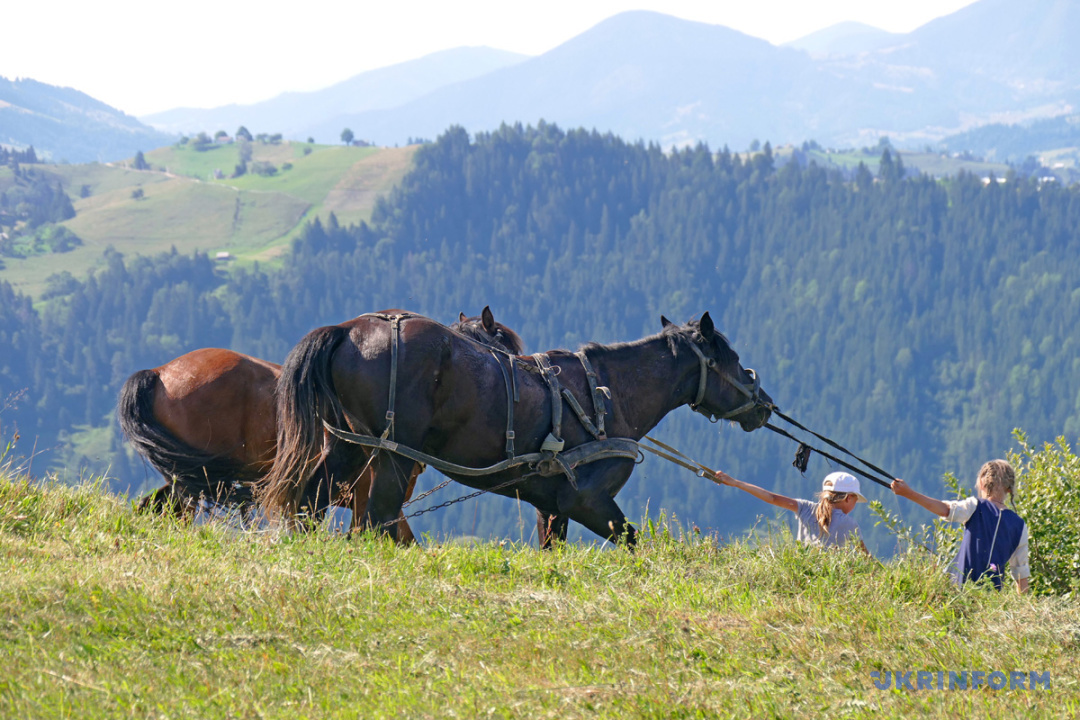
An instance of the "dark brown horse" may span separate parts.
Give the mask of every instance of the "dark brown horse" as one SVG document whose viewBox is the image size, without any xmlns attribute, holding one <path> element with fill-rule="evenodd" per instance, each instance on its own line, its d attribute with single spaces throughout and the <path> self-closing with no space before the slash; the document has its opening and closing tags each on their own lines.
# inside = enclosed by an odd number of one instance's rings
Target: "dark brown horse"
<svg viewBox="0 0 1080 720">
<path fill-rule="evenodd" d="M 396 519 L 408 489 L 404 479 L 414 461 L 392 452 L 369 453 L 364 447 L 324 435 L 323 421 L 358 435 L 378 436 L 386 427 L 393 348 L 391 325 L 385 317 L 371 315 L 310 332 L 287 357 L 278 389 L 278 451 L 273 468 L 260 483 L 262 501 L 269 513 L 287 520 L 294 515 L 319 472 L 348 482 L 369 464 L 375 475 L 362 524 L 397 534 Z M 737 356 L 707 313 L 699 320 L 678 327 L 662 317 L 662 332 L 630 343 L 586 346 L 583 350 L 601 385 L 610 390 L 606 435 L 638 441 L 672 410 L 689 403 L 705 414 L 730 418 L 748 432 L 766 423 L 772 401 L 757 389 L 756 378 L 741 367 Z M 457 465 L 476 468 L 492 466 L 505 459 L 507 388 L 501 359 L 424 317 L 401 319 L 393 442 Z M 634 540 L 634 530 L 613 498 L 632 474 L 633 459 L 609 458 L 577 466 L 575 483 L 562 474 L 542 476 L 524 464 L 480 477 L 446 472 L 451 478 L 472 487 L 526 500 L 537 508 L 542 519 L 572 518 L 603 538 Z M 554 409 L 548 383 L 540 374 L 536 358 L 516 358 L 519 400 L 515 404 L 513 428 L 519 453 L 537 453 L 552 429 Z M 569 389 L 588 413 L 593 395 L 580 357 L 562 350 L 545 353 L 563 388 Z M 566 451 L 593 440 L 577 417 L 567 411 L 558 429 Z"/>
<path fill-rule="evenodd" d="M 230 350 L 207 348 L 190 352 L 157 368 L 136 372 L 124 383 L 118 405 L 118 416 L 122 429 L 141 455 L 169 480 L 165 486 L 147 495 L 139 506 L 144 509 L 168 510 L 179 517 L 192 514 L 202 498 L 227 507 L 244 508 L 252 502 L 252 483 L 272 466 L 276 450 L 276 406 L 274 394 L 281 366 Z M 479 316 L 468 318 L 462 313 L 451 329 L 475 340 L 516 354 L 524 351 L 521 339 L 513 330 L 497 322 L 487 306 Z M 354 492 L 335 492 L 322 488 L 332 504 L 353 509 L 355 519 L 363 515 L 370 479 L 361 477 Z M 410 472 L 410 491 L 421 468 L 417 466 Z M 413 538 L 407 524 L 402 522 L 403 540 Z"/>
</svg>

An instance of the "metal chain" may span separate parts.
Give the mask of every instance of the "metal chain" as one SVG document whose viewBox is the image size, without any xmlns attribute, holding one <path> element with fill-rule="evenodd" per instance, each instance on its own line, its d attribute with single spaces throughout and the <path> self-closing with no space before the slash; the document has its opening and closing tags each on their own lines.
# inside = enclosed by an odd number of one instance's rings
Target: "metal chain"
<svg viewBox="0 0 1080 720">
<path fill-rule="evenodd" d="M 488 489 L 482 489 L 470 494 L 446 501 L 438 505 L 427 508 L 424 508 L 412 513 L 381 524 L 379 527 L 388 527 L 408 519 L 417 517 L 423 514 L 435 511 L 479 496 L 483 494 L 494 492 L 517 483 L 531 476 L 536 473 L 532 473 L 510 480 Z"/>
<path fill-rule="evenodd" d="M 446 487 L 452 480 L 448 478 L 443 482 L 430 490 L 423 493 L 403 503 L 402 508 L 406 507 L 421 500 L 430 495 Z"/>
</svg>

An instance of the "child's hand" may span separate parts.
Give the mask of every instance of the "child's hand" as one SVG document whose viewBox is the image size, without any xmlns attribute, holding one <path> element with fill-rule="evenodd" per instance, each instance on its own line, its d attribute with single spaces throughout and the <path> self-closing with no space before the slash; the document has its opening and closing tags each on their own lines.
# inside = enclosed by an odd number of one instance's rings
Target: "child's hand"
<svg viewBox="0 0 1080 720">
<path fill-rule="evenodd" d="M 734 479 L 722 471 L 716 471 L 715 474 L 716 479 L 721 483 L 729 486 L 734 484 Z"/>
<path fill-rule="evenodd" d="M 894 479 L 890 485 L 890 487 L 895 494 L 904 497 L 909 498 L 910 496 L 911 488 L 901 479 Z"/>
</svg>

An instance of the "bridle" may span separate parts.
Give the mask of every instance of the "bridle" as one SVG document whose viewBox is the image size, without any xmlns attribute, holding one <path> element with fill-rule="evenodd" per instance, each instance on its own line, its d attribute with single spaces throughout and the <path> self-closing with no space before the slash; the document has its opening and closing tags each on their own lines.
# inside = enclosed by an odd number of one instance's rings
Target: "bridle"
<svg viewBox="0 0 1080 720">
<path fill-rule="evenodd" d="M 719 368 L 714 358 L 707 358 L 698 346 L 697 339 L 701 337 L 700 333 L 695 332 L 692 338 L 688 338 L 689 347 L 698 357 L 700 370 L 698 388 L 695 400 L 689 404 L 691 409 L 704 415 L 709 418 L 711 422 L 730 419 L 756 406 L 764 406 L 772 410 L 772 404 L 764 402 L 760 396 L 760 379 L 754 370 L 750 368 L 745 368 L 753 383 L 749 386 Z M 709 370 L 716 372 L 720 378 L 728 383 L 746 398 L 746 402 L 720 416 L 716 416 L 700 407 L 706 392 Z"/>
</svg>

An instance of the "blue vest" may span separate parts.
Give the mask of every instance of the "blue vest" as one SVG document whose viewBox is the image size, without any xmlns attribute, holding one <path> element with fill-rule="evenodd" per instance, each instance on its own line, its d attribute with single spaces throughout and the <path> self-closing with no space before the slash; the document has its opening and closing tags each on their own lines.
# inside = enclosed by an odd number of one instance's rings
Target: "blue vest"
<svg viewBox="0 0 1080 720">
<path fill-rule="evenodd" d="M 1014 512 L 1008 509 L 1000 509 L 989 500 L 979 499 L 976 510 L 966 524 L 960 549 L 957 559 L 957 575 L 960 582 L 975 581 L 988 574 L 997 589 L 1001 589 L 1005 564 L 1018 547 L 1024 527 L 1024 521 Z M 995 526 L 998 532 L 995 541 Z"/>
</svg>

